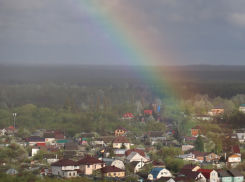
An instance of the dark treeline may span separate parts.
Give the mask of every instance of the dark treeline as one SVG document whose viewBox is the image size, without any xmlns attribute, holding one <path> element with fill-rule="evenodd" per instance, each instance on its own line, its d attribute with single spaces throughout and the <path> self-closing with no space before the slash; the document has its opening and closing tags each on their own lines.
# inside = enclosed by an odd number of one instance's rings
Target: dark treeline
<svg viewBox="0 0 245 182">
<path fill-rule="evenodd" d="M 143 66 L 52 66 L 18 66 L 0 65 L 0 92 L 1 102 L 5 102 L 9 108 L 31 103 L 39 106 L 60 108 L 64 106 L 65 98 L 68 96 L 73 98 L 76 105 L 81 106 L 81 104 L 89 105 L 91 101 L 94 105 L 98 96 L 102 101 L 105 97 L 110 98 L 111 104 L 119 104 L 130 100 L 133 94 L 135 101 L 141 100 L 143 96 L 146 102 L 153 102 L 155 98 L 165 99 L 173 96 L 177 96 L 184 100 L 191 99 L 197 94 L 207 94 L 211 99 L 219 96 L 223 98 L 230 98 L 235 95 L 245 93 L 245 66 L 207 66 L 209 65 L 190 66 L 162 67 L 162 74 L 158 76 L 163 76 L 166 81 L 171 83 L 172 91 L 165 84 L 155 85 L 143 77 L 147 75 L 142 74 Z M 154 70 L 153 66 L 148 69 Z"/>
</svg>

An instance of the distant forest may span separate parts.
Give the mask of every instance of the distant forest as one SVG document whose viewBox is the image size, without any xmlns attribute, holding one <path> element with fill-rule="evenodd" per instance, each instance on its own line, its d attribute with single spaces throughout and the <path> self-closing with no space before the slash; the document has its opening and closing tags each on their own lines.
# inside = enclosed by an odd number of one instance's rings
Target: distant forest
<svg viewBox="0 0 245 182">
<path fill-rule="evenodd" d="M 67 96 L 73 99 L 77 107 L 88 106 L 91 101 L 95 104 L 98 97 L 102 100 L 106 97 L 110 99 L 111 104 L 120 104 L 131 100 L 133 95 L 135 101 L 144 98 L 147 103 L 154 102 L 155 98 L 166 99 L 173 96 L 177 99 L 182 99 L 186 100 L 194 98 L 195 94 L 207 94 L 210 99 L 220 96 L 220 97 L 229 99 L 238 94 L 245 94 L 245 66 L 219 66 L 203 65 L 181 66 L 161 66 L 162 73 L 158 76 L 162 76 L 167 82 L 171 83 L 172 91 L 165 85 L 157 85 L 147 82 L 143 70 L 152 70 L 154 73 L 154 66 L 147 66 L 147 68 L 143 66 L 96 66 L 80 65 L 66 66 L 56 65 L 48 66 L 42 65 L 38 66 L 10 65 L 0 65 L 0 102 L 4 102 L 10 108 L 32 103 L 40 107 L 50 107 L 59 109 L 63 107 Z"/>
</svg>

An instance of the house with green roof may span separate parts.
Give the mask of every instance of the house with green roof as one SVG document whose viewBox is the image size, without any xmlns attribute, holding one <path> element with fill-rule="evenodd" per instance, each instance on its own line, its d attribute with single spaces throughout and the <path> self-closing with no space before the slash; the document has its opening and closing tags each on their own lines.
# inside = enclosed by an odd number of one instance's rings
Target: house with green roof
<svg viewBox="0 0 245 182">
<path fill-rule="evenodd" d="M 239 110 L 245 113 L 245 104 L 243 104 L 239 106 Z"/>
<path fill-rule="evenodd" d="M 172 175 L 170 171 L 164 168 L 153 168 L 148 176 L 149 181 L 150 180 L 154 180 L 158 179 L 162 177 L 172 177 Z"/>
</svg>

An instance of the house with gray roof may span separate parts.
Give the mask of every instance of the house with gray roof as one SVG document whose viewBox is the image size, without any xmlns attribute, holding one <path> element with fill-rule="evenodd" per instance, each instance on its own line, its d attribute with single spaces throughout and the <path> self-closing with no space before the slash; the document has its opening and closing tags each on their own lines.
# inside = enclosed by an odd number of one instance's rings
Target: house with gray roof
<svg viewBox="0 0 245 182">
<path fill-rule="evenodd" d="M 163 137 L 163 131 L 149 131 L 146 136 L 146 139 L 149 139 L 152 145 L 153 145 L 159 142 L 160 141 L 166 140 L 166 137 Z"/>
<path fill-rule="evenodd" d="M 14 175 L 20 173 L 18 171 L 12 168 L 8 169 L 5 173 L 10 175 Z"/>
<path fill-rule="evenodd" d="M 68 142 L 70 143 L 65 143 L 64 145 L 64 149 L 67 150 L 78 150 L 78 144 L 73 142 Z"/>
<path fill-rule="evenodd" d="M 125 159 L 125 162 L 128 164 L 134 161 L 136 161 L 141 162 L 139 161 L 147 162 L 148 160 L 144 157 L 139 154 L 140 153 L 135 152 L 131 152 Z"/>
<path fill-rule="evenodd" d="M 114 166 L 121 169 L 125 169 L 125 165 L 124 164 L 121 160 L 108 158 L 103 158 L 103 162 L 105 162 L 105 166 Z M 102 158 L 99 158 L 99 160 L 102 160 Z"/>
</svg>

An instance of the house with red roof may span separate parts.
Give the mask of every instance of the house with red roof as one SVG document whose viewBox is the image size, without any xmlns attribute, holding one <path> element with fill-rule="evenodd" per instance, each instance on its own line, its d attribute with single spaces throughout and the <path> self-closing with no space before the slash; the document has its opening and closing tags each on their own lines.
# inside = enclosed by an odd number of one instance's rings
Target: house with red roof
<svg viewBox="0 0 245 182">
<path fill-rule="evenodd" d="M 196 170 L 200 169 L 200 167 L 196 165 L 190 164 L 185 165 L 180 171 L 179 174 L 184 175 L 186 175 L 188 172 L 193 171 L 198 171 Z"/>
<path fill-rule="evenodd" d="M 153 110 L 144 110 L 144 115 L 152 115 Z"/>
<path fill-rule="evenodd" d="M 59 139 L 64 139 L 64 137 L 65 139 L 64 134 L 58 133 L 55 134 L 55 138 L 56 140 Z"/>
<path fill-rule="evenodd" d="M 112 143 L 113 144 L 113 148 L 115 148 L 120 149 L 123 143 L 125 145 L 126 149 L 130 149 L 130 144 L 127 138 L 123 136 L 119 136 L 115 138 Z"/>
<path fill-rule="evenodd" d="M 87 175 L 91 175 L 95 169 L 96 170 L 97 170 L 105 166 L 105 162 L 102 161 L 96 158 L 92 157 L 88 155 L 86 157 L 82 159 L 77 162 L 79 164 L 79 168 L 83 173 L 83 174 Z"/>
<path fill-rule="evenodd" d="M 117 129 L 115 129 L 115 136 L 125 135 L 126 134 L 128 130 L 125 128 L 120 126 L 119 125 Z"/>
<path fill-rule="evenodd" d="M 123 115 L 123 119 L 132 119 L 133 118 L 133 114 L 131 113 L 126 113 L 124 114 Z"/>
<path fill-rule="evenodd" d="M 52 173 L 52 171 L 51 170 L 47 168 L 44 168 L 40 170 L 40 174 L 44 175 L 45 176 L 53 174 Z"/>
<path fill-rule="evenodd" d="M 58 175 L 58 176 L 66 178 L 77 177 L 77 173 L 81 170 L 79 170 L 79 165 L 78 163 L 66 158 L 63 159 L 52 164 L 51 165 L 52 174 L 54 175 Z"/>
<path fill-rule="evenodd" d="M 100 171 L 105 177 L 114 177 L 112 178 L 116 177 L 121 178 L 125 177 L 125 170 L 118 168 L 114 166 L 108 166 L 101 168 Z"/>
<path fill-rule="evenodd" d="M 201 168 L 196 171 L 201 172 L 206 179 L 211 182 L 218 182 L 219 180 L 218 172 L 216 170 L 210 169 L 201 169 Z"/>
<path fill-rule="evenodd" d="M 175 178 L 174 179 L 175 182 L 180 181 L 193 181 L 206 182 L 206 178 L 205 177 L 201 172 L 195 171 L 188 171 L 184 176 L 182 175 Z"/>
<path fill-rule="evenodd" d="M 240 149 L 238 145 L 232 145 L 231 148 L 231 152 L 240 156 L 241 156 L 241 154 Z"/>
</svg>

